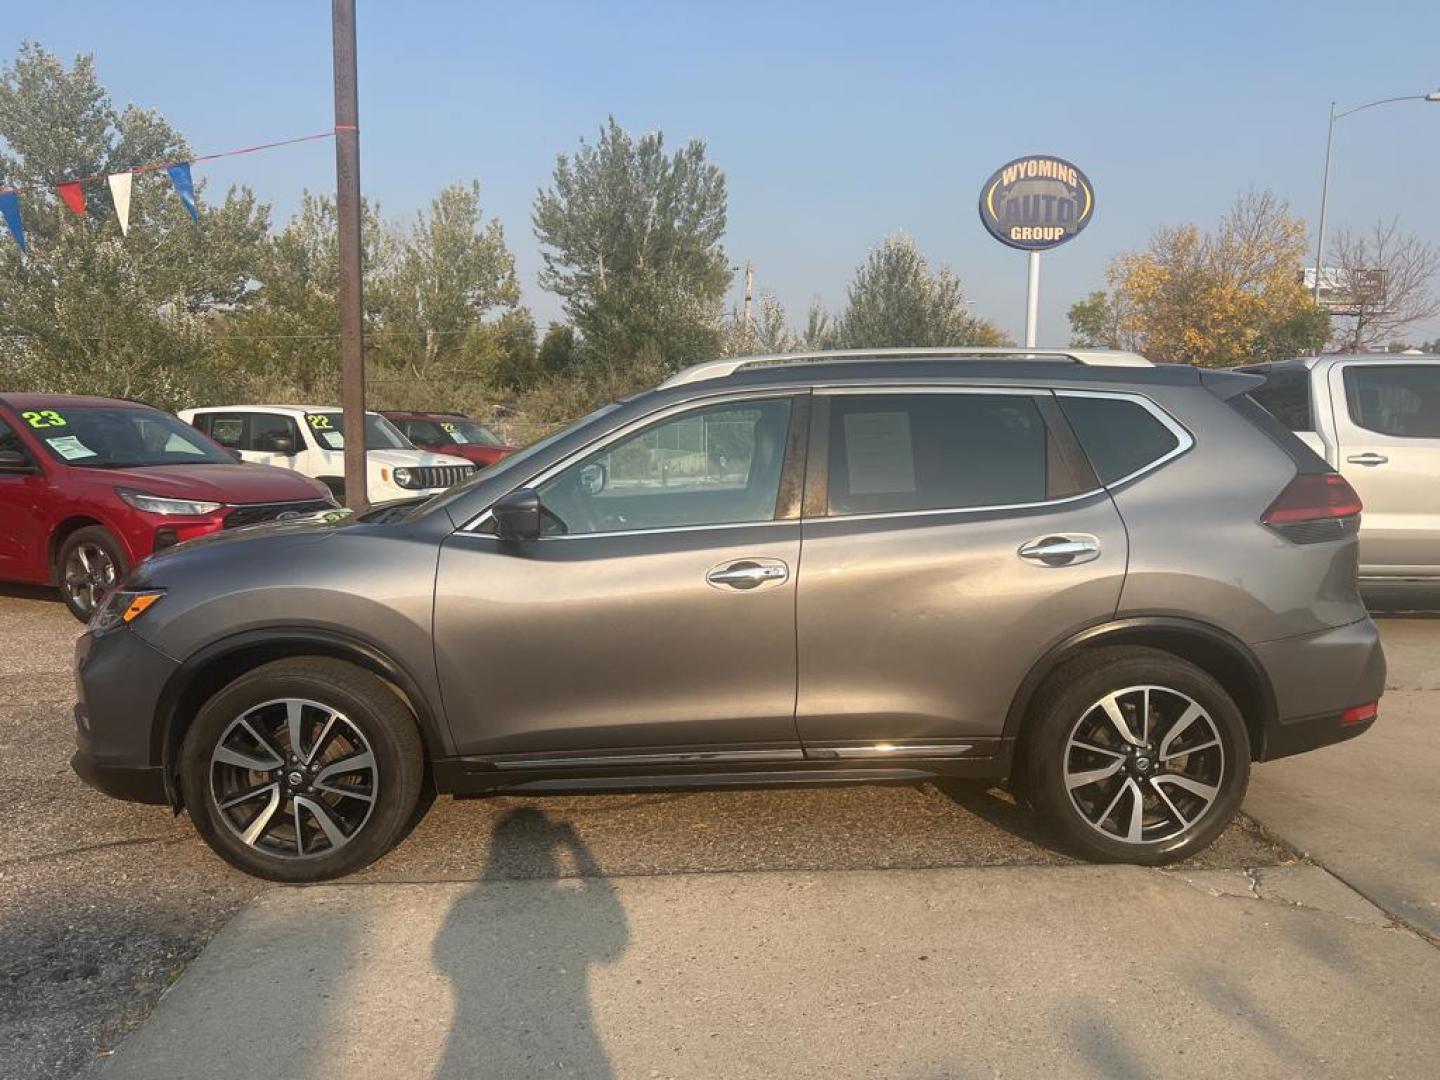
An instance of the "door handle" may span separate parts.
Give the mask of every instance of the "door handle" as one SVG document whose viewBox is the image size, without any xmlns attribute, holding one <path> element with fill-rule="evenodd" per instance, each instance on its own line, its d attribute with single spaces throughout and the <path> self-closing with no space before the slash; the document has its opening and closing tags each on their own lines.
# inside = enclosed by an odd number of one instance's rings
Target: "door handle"
<svg viewBox="0 0 1440 1080">
<path fill-rule="evenodd" d="M 715 587 L 742 590 L 754 589 L 764 584 L 784 582 L 788 577 L 788 567 L 783 561 L 772 559 L 745 559 L 711 569 L 706 575 L 707 582 Z"/>
<path fill-rule="evenodd" d="M 1100 555 L 1100 544 L 1097 538 L 1089 534 L 1047 535 L 1027 543 L 1020 548 L 1018 553 L 1021 558 L 1049 566 L 1065 566 L 1091 561 Z"/>
<path fill-rule="evenodd" d="M 1362 453 L 1364 454 L 1353 455 L 1346 458 L 1348 463 L 1371 467 L 1385 464 L 1389 460 L 1387 456 L 1373 452 Z"/>
</svg>

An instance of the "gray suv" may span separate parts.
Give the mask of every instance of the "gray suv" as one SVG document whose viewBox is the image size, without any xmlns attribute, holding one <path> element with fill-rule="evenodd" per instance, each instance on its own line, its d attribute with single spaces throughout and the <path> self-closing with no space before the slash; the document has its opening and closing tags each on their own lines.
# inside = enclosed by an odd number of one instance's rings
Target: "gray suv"
<svg viewBox="0 0 1440 1080">
<path fill-rule="evenodd" d="M 1357 594 L 1358 499 L 1342 477 L 1248 396 L 1258 376 L 1152 364 L 1128 353 L 955 349 L 716 360 L 681 372 L 656 389 L 607 406 L 441 495 L 348 518 L 276 524 L 193 542 L 145 560 L 103 606 L 78 646 L 77 773 L 111 795 L 186 808 L 206 842 L 236 867 L 276 881 L 309 881 L 352 872 L 395 845 L 435 791 L 459 795 L 1005 777 L 1069 846 L 1091 859 L 1158 864 L 1187 857 L 1213 841 L 1240 808 L 1252 764 L 1353 737 L 1373 723 L 1385 675 L 1378 635 Z"/>
</svg>

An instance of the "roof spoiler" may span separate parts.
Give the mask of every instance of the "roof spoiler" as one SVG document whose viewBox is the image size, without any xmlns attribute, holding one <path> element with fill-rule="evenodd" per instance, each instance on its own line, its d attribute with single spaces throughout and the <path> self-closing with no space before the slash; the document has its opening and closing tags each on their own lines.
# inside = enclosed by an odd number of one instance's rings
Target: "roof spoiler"
<svg viewBox="0 0 1440 1080">
<path fill-rule="evenodd" d="M 1265 383 L 1266 379 L 1263 375 L 1224 370 L 1200 368 L 1198 370 L 1201 384 L 1220 400 L 1229 400 L 1257 388 Z"/>
</svg>

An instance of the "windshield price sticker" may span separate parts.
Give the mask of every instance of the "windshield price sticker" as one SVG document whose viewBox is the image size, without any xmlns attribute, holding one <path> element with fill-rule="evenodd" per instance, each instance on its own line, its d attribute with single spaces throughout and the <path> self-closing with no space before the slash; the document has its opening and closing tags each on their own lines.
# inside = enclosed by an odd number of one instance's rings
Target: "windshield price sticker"
<svg viewBox="0 0 1440 1080">
<path fill-rule="evenodd" d="M 333 430 L 333 427 L 330 416 L 326 414 L 307 414 L 306 418 L 307 422 L 312 429 L 318 431 L 326 431 Z"/>
<path fill-rule="evenodd" d="M 76 459 L 96 456 L 96 453 L 83 444 L 76 436 L 55 436 L 46 439 L 47 444 L 57 453 L 67 461 Z"/>
<path fill-rule="evenodd" d="M 59 413 L 53 410 L 39 410 L 35 411 L 24 411 L 21 415 L 32 429 L 38 429 L 55 428 L 68 426 L 64 417 Z"/>
</svg>

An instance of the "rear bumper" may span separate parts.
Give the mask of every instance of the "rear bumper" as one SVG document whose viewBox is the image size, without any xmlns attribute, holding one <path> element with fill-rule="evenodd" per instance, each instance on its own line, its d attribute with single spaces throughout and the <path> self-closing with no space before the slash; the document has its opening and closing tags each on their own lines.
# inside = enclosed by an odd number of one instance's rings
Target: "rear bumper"
<svg viewBox="0 0 1440 1080">
<path fill-rule="evenodd" d="M 1270 678 L 1276 701 L 1276 719 L 1266 726 L 1259 760 L 1272 760 L 1350 739 L 1366 731 L 1374 719 L 1348 724 L 1341 723 L 1345 710 L 1377 701 L 1384 691 L 1386 665 L 1377 626 L 1368 618 L 1344 626 L 1254 646 L 1254 651 Z"/>
</svg>

